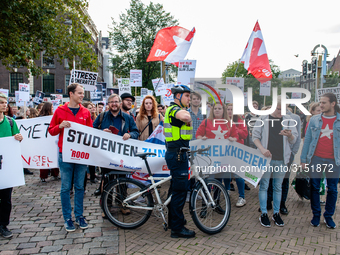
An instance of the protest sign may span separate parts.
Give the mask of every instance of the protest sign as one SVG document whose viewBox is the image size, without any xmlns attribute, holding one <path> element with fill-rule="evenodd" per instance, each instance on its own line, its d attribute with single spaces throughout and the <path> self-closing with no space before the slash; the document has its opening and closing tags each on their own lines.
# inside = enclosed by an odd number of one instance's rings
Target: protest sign
<svg viewBox="0 0 340 255">
<path fill-rule="evenodd" d="M 165 84 L 166 89 L 166 93 L 162 96 L 162 104 L 166 105 L 170 105 L 170 103 L 174 101 L 173 95 L 171 91 L 171 88 L 175 85 L 173 84 Z"/>
<path fill-rule="evenodd" d="M 48 133 L 48 129 L 52 116 L 47 116 L 43 117 L 21 120 L 17 120 L 16 122 L 21 133 L 23 137 L 21 144 L 21 150 L 22 164 L 24 168 L 42 169 L 57 168 L 58 166 L 58 156 L 59 150 L 57 144 L 58 140 L 58 136 L 52 136 Z"/>
<path fill-rule="evenodd" d="M 146 88 L 141 88 L 141 97 L 142 101 L 143 99 L 147 94 L 148 96 L 148 89 Z"/>
<path fill-rule="evenodd" d="M 94 85 L 96 85 L 97 77 L 98 77 L 98 73 L 80 70 L 77 70 L 73 69 L 71 73 L 70 81 L 69 84 L 76 83 L 77 83 L 83 86 L 86 92 L 87 91 L 93 91 L 96 89 Z"/>
<path fill-rule="evenodd" d="M 234 85 L 241 89 L 243 93 L 244 91 L 244 78 L 232 77 L 226 77 L 226 84 L 230 85 Z"/>
<path fill-rule="evenodd" d="M 19 91 L 30 92 L 30 84 L 20 83 L 19 84 Z"/>
<path fill-rule="evenodd" d="M 271 81 L 266 81 L 268 82 L 261 83 L 260 86 L 260 95 L 263 96 L 270 96 L 271 94 Z"/>
<path fill-rule="evenodd" d="M 35 96 L 35 97 L 33 102 L 38 105 L 38 104 L 42 103 L 45 95 L 45 93 L 41 91 L 37 90 Z"/>
<path fill-rule="evenodd" d="M 25 181 L 23 171 L 23 166 L 21 158 L 21 153 L 20 142 L 16 140 L 15 140 L 13 136 L 9 137 L 0 138 L 0 144 L 4 145 L 6 146 L 0 146 L 0 190 L 17 186 L 25 185 Z"/>
<path fill-rule="evenodd" d="M 147 157 L 152 172 L 159 172 L 160 169 L 166 168 L 166 163 L 164 159 L 165 153 L 165 146 L 132 139 L 125 140 L 120 136 L 105 132 L 72 122 L 71 123 L 71 127 L 64 130 L 63 147 L 63 161 L 65 162 L 99 166 L 112 169 L 128 171 L 135 171 L 147 173 L 147 170 L 144 161 L 140 158 L 134 156 L 136 152 L 155 152 L 156 156 Z M 81 136 L 78 135 L 82 132 Z"/>
<path fill-rule="evenodd" d="M 294 93 L 293 91 L 291 99 L 300 99 L 302 97 L 302 93 L 298 93 L 296 92 Z"/>
<path fill-rule="evenodd" d="M 57 108 L 58 108 L 60 104 L 60 100 L 58 99 L 54 100 L 51 100 L 51 101 L 53 108 L 53 114 Z"/>
<path fill-rule="evenodd" d="M 247 181 L 255 187 L 256 187 L 262 177 L 264 170 L 268 169 L 271 158 L 264 157 L 258 150 L 249 147 L 236 142 L 231 142 L 226 139 L 209 139 L 205 140 L 197 139 L 199 140 L 190 141 L 190 146 L 191 150 L 196 150 L 199 148 L 206 148 L 210 146 L 210 148 L 207 152 L 211 160 L 207 159 L 207 156 L 202 155 L 196 158 L 197 160 L 194 171 L 201 171 L 205 174 L 215 174 L 215 178 L 228 178 L 230 172 L 238 175 L 242 178 Z"/>
<path fill-rule="evenodd" d="M 184 61 L 179 61 L 178 69 L 177 84 L 180 85 L 190 85 L 191 79 L 194 79 L 195 77 L 196 64 L 196 60 L 186 60 Z"/>
<path fill-rule="evenodd" d="M 155 78 L 157 79 L 152 79 L 152 82 L 153 86 L 156 96 L 161 96 L 165 94 L 166 92 L 166 86 L 165 86 L 163 78 Z"/>
<path fill-rule="evenodd" d="M 321 96 L 326 93 L 331 93 L 335 94 L 335 95 L 337 99 L 338 104 L 340 104 L 340 87 L 331 87 L 327 88 L 317 89 L 317 100 L 319 101 Z"/>
<path fill-rule="evenodd" d="M 130 70 L 130 86 L 133 87 L 142 87 L 142 70 Z"/>
<path fill-rule="evenodd" d="M 130 80 L 126 78 L 121 78 L 123 79 L 118 79 L 118 85 L 119 91 L 119 95 L 122 95 L 123 93 L 127 93 L 131 94 L 131 91 Z"/>
<path fill-rule="evenodd" d="M 51 94 L 50 97 L 51 100 L 59 100 L 59 105 L 62 105 L 63 103 L 63 95 L 61 94 Z"/>
<path fill-rule="evenodd" d="M 0 89 L 0 93 L 2 93 L 8 97 L 9 91 L 8 89 Z"/>
<path fill-rule="evenodd" d="M 153 90 L 148 90 L 148 95 L 149 95 L 153 96 L 153 92 L 154 94 Z"/>
<path fill-rule="evenodd" d="M 115 88 L 106 88 L 106 97 L 107 99 L 110 95 L 115 94 L 119 95 L 119 89 Z"/>
<path fill-rule="evenodd" d="M 25 106 L 29 100 L 29 92 L 23 91 L 15 91 L 15 95 L 16 105 L 20 107 Z"/>
<path fill-rule="evenodd" d="M 90 93 L 90 97 L 92 102 L 101 101 L 103 100 L 103 95 L 102 86 L 103 85 L 99 84 L 94 85 L 96 86 L 96 90 L 95 91 L 91 91 Z"/>
</svg>

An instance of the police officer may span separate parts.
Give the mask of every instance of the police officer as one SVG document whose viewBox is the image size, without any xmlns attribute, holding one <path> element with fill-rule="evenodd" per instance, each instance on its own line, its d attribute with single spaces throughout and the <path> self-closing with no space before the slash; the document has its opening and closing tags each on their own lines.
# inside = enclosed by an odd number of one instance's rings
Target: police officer
<svg viewBox="0 0 340 255">
<path fill-rule="evenodd" d="M 171 91 L 174 96 L 174 101 L 167 109 L 165 114 L 164 127 L 167 151 L 166 150 L 165 158 L 172 177 L 169 194 L 171 191 L 172 197 L 169 210 L 169 227 L 171 227 L 171 237 L 175 238 L 182 237 L 190 238 L 195 236 L 195 232 L 184 227 L 185 223 L 183 208 L 185 203 L 187 191 L 189 187 L 188 172 L 189 165 L 187 153 L 189 149 L 189 142 L 192 137 L 191 116 L 186 108 L 189 107 L 190 97 L 190 90 L 187 86 L 181 85 L 177 85 L 172 88 Z"/>
</svg>

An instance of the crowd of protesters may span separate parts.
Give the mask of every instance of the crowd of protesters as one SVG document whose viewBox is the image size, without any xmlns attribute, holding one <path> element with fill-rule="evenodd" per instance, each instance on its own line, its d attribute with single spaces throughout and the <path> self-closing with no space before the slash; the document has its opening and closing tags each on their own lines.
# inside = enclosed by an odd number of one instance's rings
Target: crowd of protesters
<svg viewBox="0 0 340 255">
<path fill-rule="evenodd" d="M 270 115 L 260 116 L 250 112 L 243 116 L 233 114 L 233 104 L 222 104 L 218 101 L 208 104 L 207 114 L 203 114 L 201 110 L 202 98 L 200 94 L 192 92 L 189 111 L 192 119 L 193 139 L 226 139 L 257 149 L 266 157 L 271 157 L 270 166 L 285 166 L 289 169 L 293 163 L 302 142 L 301 163 L 303 169 L 316 170 L 321 165 L 325 166 L 322 172 L 310 171 L 312 220 L 311 225 L 315 227 L 319 226 L 321 214 L 319 187 L 321 178 L 325 177 L 327 181 L 327 196 L 324 213 L 324 221 L 329 228 L 337 227 L 332 217 L 335 210 L 337 198 L 337 186 L 340 170 L 340 111 L 336 96 L 331 93 L 324 94 L 318 102 L 311 103 L 309 107 L 310 116 L 298 115 L 293 113 L 291 109 L 287 107 L 287 115 L 281 115 L 281 100 L 279 96 L 277 105 L 273 105 L 274 110 Z M 52 104 L 48 102 L 40 104 L 35 108 L 20 108 L 8 105 L 6 96 L 0 93 L 0 137 L 14 136 L 17 141 L 23 139 L 14 120 L 53 115 L 49 128 L 49 132 L 52 136 L 59 135 L 59 169 L 40 169 L 40 181 L 46 183 L 49 173 L 54 180 L 61 180 L 61 188 L 60 193 L 65 229 L 70 232 L 76 230 L 75 223 L 82 229 L 89 228 L 83 213 L 84 188 L 88 179 L 99 186 L 93 194 L 97 196 L 103 192 L 103 188 L 108 181 L 104 176 L 113 169 L 62 162 L 62 154 L 63 129 L 71 126 L 71 121 L 121 136 L 124 140 L 131 139 L 146 140 L 163 120 L 167 106 L 158 104 L 154 96 L 145 96 L 139 108 L 135 107 L 135 97 L 128 93 L 120 95 L 113 94 L 108 97 L 106 106 L 102 103 L 83 102 L 84 90 L 79 84 L 72 84 L 67 87 L 70 101 L 54 110 Z M 266 171 L 263 176 L 259 185 L 260 224 L 265 227 L 271 227 L 271 222 L 267 212 L 273 209 L 272 220 L 278 226 L 284 226 L 284 222 L 281 216 L 289 213 L 286 203 L 288 195 L 290 171 Z M 7 239 L 13 235 L 8 228 L 11 206 L 11 196 L 12 188 L 0 190 L 0 234 Z M 245 190 L 250 190 L 244 179 L 235 174 L 230 174 L 225 178 L 220 180 L 229 191 L 235 191 L 233 181 L 235 181 L 238 189 L 237 207 L 246 206 Z M 72 219 L 72 209 L 70 195 L 74 191 L 74 212 L 75 222 Z M 124 215 L 131 214 L 130 209 L 122 207 L 120 212 Z M 253 100 L 253 108 L 260 109 L 259 103 Z M 122 175 L 118 170 L 112 178 L 116 178 Z M 24 169 L 25 174 L 34 174 L 28 170 Z M 281 125 L 281 121 L 285 121 L 287 128 Z M 217 122 L 218 119 L 228 120 L 225 122 Z M 96 169 L 101 171 L 101 176 Z M 267 106 L 263 109 L 272 108 Z"/>
</svg>

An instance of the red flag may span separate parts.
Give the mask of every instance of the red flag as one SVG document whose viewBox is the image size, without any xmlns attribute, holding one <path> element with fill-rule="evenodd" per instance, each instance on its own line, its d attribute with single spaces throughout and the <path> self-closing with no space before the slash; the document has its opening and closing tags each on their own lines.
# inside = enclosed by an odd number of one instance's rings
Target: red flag
<svg viewBox="0 0 340 255">
<path fill-rule="evenodd" d="M 267 54 L 263 38 L 260 27 L 258 22 L 256 22 L 255 26 L 251 35 L 249 39 L 243 54 L 241 58 L 241 62 L 243 63 L 246 70 L 248 70 L 248 74 L 251 73 L 256 79 L 262 83 L 268 81 L 272 79 L 272 74 Z"/>
<path fill-rule="evenodd" d="M 191 45 L 195 32 L 195 28 L 191 31 L 178 26 L 169 27 L 162 29 L 157 33 L 153 46 L 147 59 L 147 62 L 154 61 L 164 61 L 177 65 L 179 64 L 175 62 L 177 62 L 184 59 Z"/>
</svg>

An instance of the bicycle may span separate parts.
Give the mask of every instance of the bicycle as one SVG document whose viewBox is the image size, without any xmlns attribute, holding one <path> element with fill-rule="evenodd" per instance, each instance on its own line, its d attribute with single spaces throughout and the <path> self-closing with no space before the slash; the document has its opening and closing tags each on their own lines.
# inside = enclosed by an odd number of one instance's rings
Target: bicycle
<svg viewBox="0 0 340 255">
<path fill-rule="evenodd" d="M 163 219 L 163 227 L 165 231 L 169 228 L 166 218 L 168 211 L 167 207 L 171 200 L 171 195 L 162 203 L 157 187 L 171 180 L 171 176 L 165 178 L 161 177 L 153 177 L 146 157 L 157 154 L 151 153 L 137 153 L 136 155 L 144 160 L 150 177 L 151 185 L 147 186 L 137 180 L 128 178 L 120 178 L 110 181 L 105 187 L 101 199 L 102 208 L 109 221 L 116 226 L 125 229 L 133 229 L 143 225 L 150 217 L 153 210 L 156 216 Z M 196 155 L 206 155 L 209 148 L 188 152 L 190 160 L 191 178 L 193 177 L 197 180 L 191 192 L 189 208 L 191 216 L 196 226 L 205 233 L 210 234 L 214 234 L 220 232 L 226 225 L 229 219 L 231 207 L 229 195 L 223 184 L 219 181 L 215 179 L 208 179 L 199 171 L 195 171 L 194 160 Z M 123 210 L 131 212 L 123 214 Z M 154 191 L 155 201 L 152 195 Z M 155 180 L 160 180 L 156 184 Z M 211 165 L 211 159 L 208 157 L 210 161 Z"/>
</svg>

